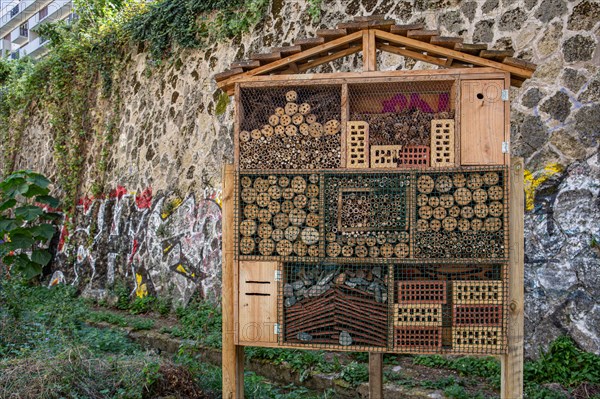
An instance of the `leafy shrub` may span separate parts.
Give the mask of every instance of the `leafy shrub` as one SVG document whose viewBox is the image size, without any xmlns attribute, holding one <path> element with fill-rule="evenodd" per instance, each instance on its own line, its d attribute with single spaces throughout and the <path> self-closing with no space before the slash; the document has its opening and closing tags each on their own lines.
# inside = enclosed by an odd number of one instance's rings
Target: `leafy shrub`
<svg viewBox="0 0 600 399">
<path fill-rule="evenodd" d="M 359 363 L 355 362 L 351 362 L 342 369 L 340 376 L 343 380 L 349 383 L 354 385 L 358 385 L 369 380 L 369 372 L 368 367 L 364 364 Z"/>
<path fill-rule="evenodd" d="M 56 220 L 61 216 L 59 214 L 45 211 L 39 204 L 54 208 L 58 208 L 58 199 L 49 196 L 49 189 L 50 181 L 42 175 L 28 170 L 22 170 L 11 174 L 0 183 L 0 261 L 9 268 L 10 272 L 22 275 L 27 281 L 41 274 L 43 268 L 51 261 L 51 255 L 48 249 L 48 244 L 56 231 L 56 227 L 49 223 Z"/>
<path fill-rule="evenodd" d="M 570 387 L 584 382 L 588 382 L 594 384 L 600 384 L 600 356 L 583 351 L 577 348 L 571 337 L 563 336 L 558 338 L 550 344 L 548 350 L 542 353 L 538 360 L 525 363 L 525 380 L 530 382 L 543 383 L 558 383 L 566 387 Z"/>
</svg>

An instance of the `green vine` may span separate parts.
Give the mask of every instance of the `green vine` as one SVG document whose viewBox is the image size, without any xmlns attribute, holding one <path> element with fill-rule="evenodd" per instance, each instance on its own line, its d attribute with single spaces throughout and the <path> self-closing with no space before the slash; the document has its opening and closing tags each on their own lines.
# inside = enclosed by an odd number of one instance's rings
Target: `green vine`
<svg viewBox="0 0 600 399">
<path fill-rule="evenodd" d="M 61 22 L 41 25 L 37 30 L 38 34 L 49 39 L 50 53 L 36 64 L 27 58 L 16 61 L 0 61 L 0 139 L 2 173 L 7 176 L 15 167 L 15 154 L 26 150 L 26 143 L 21 143 L 21 137 L 34 115 L 48 115 L 53 137 L 53 154 L 56 171 L 56 185 L 63 197 L 66 211 L 73 209 L 81 189 L 81 180 L 87 157 L 91 155 L 95 161 L 91 191 L 96 196 L 105 191 L 105 181 L 112 146 L 120 121 L 122 104 L 118 84 L 128 64 L 128 56 L 133 45 L 145 45 L 152 57 L 150 65 L 157 65 L 172 55 L 175 49 L 207 47 L 219 40 L 236 36 L 247 31 L 262 18 L 268 7 L 270 0 L 160 0 L 151 3 L 141 0 L 75 0 L 74 5 L 79 21 L 72 24 Z M 110 110 L 97 116 L 90 112 L 109 102 Z"/>
</svg>

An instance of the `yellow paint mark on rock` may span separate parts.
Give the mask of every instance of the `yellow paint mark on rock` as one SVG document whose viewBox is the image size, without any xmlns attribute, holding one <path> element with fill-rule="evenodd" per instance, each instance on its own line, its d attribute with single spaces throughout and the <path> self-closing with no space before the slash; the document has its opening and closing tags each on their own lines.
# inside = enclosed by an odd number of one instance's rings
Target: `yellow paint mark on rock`
<svg viewBox="0 0 600 399">
<path fill-rule="evenodd" d="M 165 219 L 173 213 L 183 202 L 184 201 L 180 198 L 175 198 L 168 203 L 168 210 L 163 212 L 161 215 L 162 218 Z"/>
<path fill-rule="evenodd" d="M 524 172 L 524 184 L 526 199 L 526 210 L 531 212 L 534 208 L 535 192 L 538 187 L 554 175 L 560 173 L 564 170 L 563 166 L 557 163 L 551 163 L 539 171 L 533 172 L 526 170 Z"/>
<path fill-rule="evenodd" d="M 180 272 L 180 273 L 187 274 L 187 272 L 185 268 L 181 265 L 178 265 L 176 270 Z"/>
<path fill-rule="evenodd" d="M 137 284 L 136 293 L 137 297 L 142 298 L 148 296 L 147 284 L 143 283 L 142 282 L 143 278 L 141 274 L 136 274 L 136 280 Z"/>
</svg>

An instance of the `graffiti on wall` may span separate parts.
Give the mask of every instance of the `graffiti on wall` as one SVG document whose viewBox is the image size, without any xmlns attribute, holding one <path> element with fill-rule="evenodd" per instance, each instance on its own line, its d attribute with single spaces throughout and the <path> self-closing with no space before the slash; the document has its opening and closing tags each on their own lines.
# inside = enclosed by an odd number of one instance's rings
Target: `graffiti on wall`
<svg viewBox="0 0 600 399">
<path fill-rule="evenodd" d="M 152 189 L 148 188 L 137 194 L 129 192 L 123 187 L 119 187 L 104 198 L 85 197 L 79 200 L 75 215 L 62 229 L 54 273 L 66 282 L 80 287 L 84 295 L 100 298 L 106 297 L 119 278 L 132 288 L 131 295 L 141 297 L 149 295 L 169 297 L 176 301 L 186 303 L 195 294 L 208 299 L 218 301 L 220 297 L 220 289 L 222 216 L 220 199 L 218 193 L 206 193 L 201 200 L 192 195 L 182 197 L 172 193 L 153 195 Z"/>
</svg>

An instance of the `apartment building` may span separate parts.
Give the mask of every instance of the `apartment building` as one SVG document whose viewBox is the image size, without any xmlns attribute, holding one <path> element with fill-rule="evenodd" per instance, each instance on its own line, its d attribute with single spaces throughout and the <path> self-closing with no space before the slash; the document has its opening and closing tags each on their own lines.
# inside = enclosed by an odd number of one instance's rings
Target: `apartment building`
<svg viewBox="0 0 600 399">
<path fill-rule="evenodd" d="M 73 6 L 71 0 L 0 0 L 0 57 L 16 59 L 27 56 L 37 59 L 43 57 L 47 52 L 46 44 L 47 40 L 36 33 L 34 29 L 43 23 L 73 18 Z"/>
</svg>

